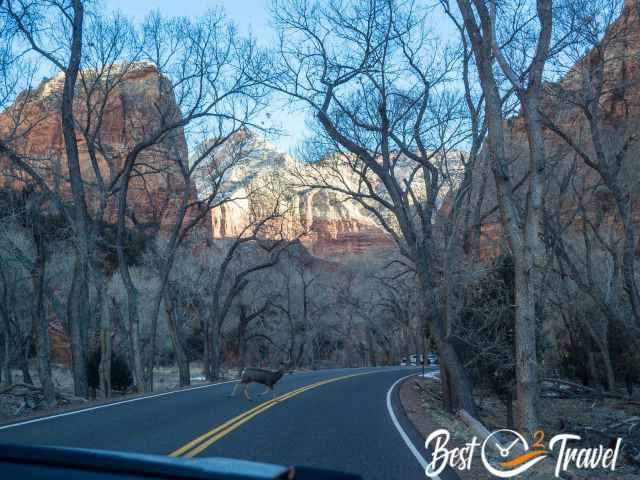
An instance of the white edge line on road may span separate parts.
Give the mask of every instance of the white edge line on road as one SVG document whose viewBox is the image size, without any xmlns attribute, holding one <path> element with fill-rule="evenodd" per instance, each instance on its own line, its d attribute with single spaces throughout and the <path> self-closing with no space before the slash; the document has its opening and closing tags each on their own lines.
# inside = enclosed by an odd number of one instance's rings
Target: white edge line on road
<svg viewBox="0 0 640 480">
<path fill-rule="evenodd" d="M 138 397 L 131 399 L 119 401 L 72 411 L 33 419 L 7 425 L 3 426 L 0 426 L 0 430 L 8 429 L 25 425 L 63 417 L 116 406 L 129 403 L 180 393 L 201 389 L 213 387 L 230 383 L 236 382 L 239 380 L 230 380 L 211 384 L 198 386 L 185 389 L 174 390 L 172 391 Z"/>
<path fill-rule="evenodd" d="M 425 472 L 428 464 L 420 452 L 416 448 L 411 440 L 401 426 L 393 410 L 391 398 L 394 388 L 402 381 L 410 377 L 415 376 L 415 373 L 401 378 L 395 381 L 393 385 L 389 389 L 387 393 L 386 400 L 387 409 L 393 423 L 397 430 L 409 449 Z M 435 475 L 430 478 L 436 480 L 441 480 L 439 476 Z"/>
</svg>

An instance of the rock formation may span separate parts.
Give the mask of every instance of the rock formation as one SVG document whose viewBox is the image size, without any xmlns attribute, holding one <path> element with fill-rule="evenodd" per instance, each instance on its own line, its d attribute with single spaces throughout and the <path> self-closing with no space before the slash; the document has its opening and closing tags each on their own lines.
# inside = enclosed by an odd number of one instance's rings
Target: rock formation
<svg viewBox="0 0 640 480">
<path fill-rule="evenodd" d="M 160 126 L 163 121 L 179 118 L 179 112 L 170 82 L 160 74 L 154 65 L 145 63 L 113 66 L 108 72 L 81 71 L 77 86 L 74 111 L 78 127 L 76 131 L 82 172 L 89 206 L 96 219 L 111 222 L 115 221 L 116 198 L 113 187 L 118 177 L 127 155 L 133 147 Z M 21 93 L 13 104 L 0 114 L 0 135 L 6 143 L 40 174 L 51 189 L 59 194 L 64 201 L 70 201 L 70 193 L 60 112 L 64 74 L 61 73 L 41 83 L 38 88 Z M 154 145 L 140 153 L 130 184 L 128 204 L 135 214 L 138 221 L 162 227 L 172 224 L 177 200 L 184 190 L 182 179 L 179 175 L 178 162 L 188 160 L 187 147 L 183 130 L 177 129 L 170 132 Z M 33 180 L 8 160 L 0 157 L 3 172 L 0 176 L 0 186 L 20 189 Z M 87 138 L 96 138 L 92 143 L 100 145 L 93 159 L 90 153 Z M 101 194 L 101 183 L 107 194 Z"/>
<path fill-rule="evenodd" d="M 612 158 L 621 151 L 622 168 L 618 177 L 625 190 L 631 193 L 635 222 L 640 228 L 640 170 L 638 160 L 640 153 L 640 144 L 635 137 L 640 126 L 640 20 L 635 2 L 627 1 L 620 17 L 612 23 L 599 43 L 577 60 L 574 66 L 558 82 L 546 84 L 542 101 L 542 109 L 549 125 L 565 133 L 587 155 L 595 157 L 595 148 L 589 123 L 579 105 L 587 101 L 583 81 L 602 70 L 602 92 L 598 97 L 602 115 L 600 121 L 602 142 L 606 155 Z M 559 211 L 563 221 L 572 222 L 575 232 L 580 225 L 582 214 L 577 212 L 579 199 L 589 215 L 605 214 L 600 220 L 617 229 L 621 227 L 612 195 L 600 178 L 552 128 L 545 128 L 547 156 L 547 183 L 546 208 L 550 211 Z M 528 143 L 523 116 L 519 115 L 507 120 L 505 127 L 507 156 L 513 159 L 512 175 L 515 185 L 523 179 L 527 171 Z M 484 218 L 481 251 L 485 258 L 493 257 L 505 248 L 505 239 L 497 212 Z M 481 166 L 488 172 L 489 179 L 482 209 L 485 213 L 494 210 L 497 204 L 490 166 L 485 163 Z M 573 180 L 573 192 L 562 191 L 562 181 L 570 176 Z M 517 194 L 524 203 L 527 187 L 526 182 L 522 182 Z M 476 174 L 473 181 L 479 186 L 481 174 Z"/>
<path fill-rule="evenodd" d="M 90 71 L 82 71 L 77 84 L 74 112 L 78 126 L 76 130 L 82 175 L 85 183 L 86 201 L 95 222 L 115 223 L 117 203 L 117 182 L 127 155 L 135 145 L 160 127 L 161 122 L 179 118 L 179 112 L 170 82 L 160 74 L 153 64 L 140 63 L 112 67 L 107 76 Z M 0 138 L 28 164 L 63 202 L 71 202 L 71 195 L 61 121 L 60 106 L 65 75 L 59 74 L 51 79 L 43 81 L 38 88 L 21 93 L 13 104 L 0 114 Z M 165 232 L 175 223 L 175 212 L 184 191 L 184 183 L 179 171 L 179 162 L 187 162 L 188 156 L 184 132 L 180 128 L 170 132 L 150 148 L 143 150 L 138 156 L 128 195 L 128 206 L 139 224 L 144 226 L 146 233 Z M 19 191 L 37 182 L 9 159 L 0 156 L 0 187 Z M 53 361 L 69 364 L 70 359 L 69 341 L 59 318 L 52 314 L 48 323 Z M 193 232 L 194 236 L 210 236 L 208 221 L 204 221 Z M 99 147 L 93 159 L 88 147 L 87 137 L 94 138 Z M 196 212 L 192 210 L 187 213 L 187 222 Z M 190 198 L 195 199 L 197 192 L 191 188 Z M 108 262 L 104 262 L 108 271 L 114 267 Z"/>
<path fill-rule="evenodd" d="M 259 218 L 258 211 L 265 215 L 275 210 L 273 203 L 276 198 L 280 200 L 279 209 L 279 218 L 270 225 L 267 236 L 282 236 L 289 239 L 299 238 L 313 255 L 324 258 L 338 258 L 346 255 L 371 253 L 379 249 L 391 248 L 393 240 L 362 207 L 345 195 L 333 191 L 309 188 L 303 178 L 312 174 L 311 168 L 298 162 L 289 155 L 279 152 L 273 145 L 245 132 L 230 141 L 236 146 L 226 146 L 227 150 L 216 157 L 227 159 L 218 161 L 235 162 L 224 182 L 226 196 L 236 199 L 212 211 L 212 229 L 214 238 L 236 237 L 251 223 L 252 219 Z M 235 154 L 235 160 L 228 159 Z"/>
</svg>

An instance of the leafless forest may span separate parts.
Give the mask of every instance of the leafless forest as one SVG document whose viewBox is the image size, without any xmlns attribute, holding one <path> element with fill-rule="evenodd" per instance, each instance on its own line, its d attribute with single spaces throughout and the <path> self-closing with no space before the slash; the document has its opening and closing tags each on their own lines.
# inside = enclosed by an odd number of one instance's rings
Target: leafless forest
<svg viewBox="0 0 640 480">
<path fill-rule="evenodd" d="M 509 406 L 509 423 L 531 433 L 541 424 L 540 397 L 550 392 L 630 400 L 640 379 L 640 290 L 637 270 L 639 216 L 640 18 L 635 0 L 441 0 L 430 6 L 409 0 L 277 0 L 270 6 L 279 41 L 269 48 L 238 32 L 220 9 L 194 19 L 165 17 L 156 11 L 138 23 L 119 14 L 106 16 L 98 3 L 80 0 L 0 1 L 0 397 L 22 393 L 38 409 L 75 400 L 157 390 L 159 371 L 177 370 L 172 387 L 189 385 L 195 377 L 213 381 L 249 365 L 275 368 L 282 361 L 291 369 L 395 365 L 412 353 L 438 352 L 444 408 L 478 414 L 474 390 L 487 387 Z M 308 112 L 310 135 L 291 157 L 258 140 L 278 136 L 264 120 L 281 101 Z M 318 191 L 334 210 L 352 212 L 351 219 L 321 214 L 312 201 Z M 376 240 L 358 252 L 340 252 L 341 245 L 367 234 Z M 323 231 L 337 244 L 330 256 L 315 254 Z M 60 371 L 69 371 L 70 389 L 60 381 Z"/>
</svg>

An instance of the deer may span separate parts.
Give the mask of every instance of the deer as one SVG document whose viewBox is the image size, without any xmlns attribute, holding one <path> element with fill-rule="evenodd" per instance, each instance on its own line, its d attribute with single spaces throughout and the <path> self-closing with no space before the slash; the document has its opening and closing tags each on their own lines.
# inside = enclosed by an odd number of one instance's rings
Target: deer
<svg viewBox="0 0 640 480">
<path fill-rule="evenodd" d="M 249 384 L 254 383 L 265 385 L 265 391 L 259 394 L 261 396 L 267 394 L 270 390 L 274 400 L 275 398 L 275 392 L 274 387 L 277 382 L 281 379 L 285 372 L 285 369 L 281 367 L 279 370 L 275 371 L 259 368 L 250 367 L 243 369 L 239 382 L 234 387 L 232 392 L 229 396 L 234 398 L 237 388 L 244 383 L 244 394 L 248 401 L 252 400 L 248 393 Z"/>
</svg>

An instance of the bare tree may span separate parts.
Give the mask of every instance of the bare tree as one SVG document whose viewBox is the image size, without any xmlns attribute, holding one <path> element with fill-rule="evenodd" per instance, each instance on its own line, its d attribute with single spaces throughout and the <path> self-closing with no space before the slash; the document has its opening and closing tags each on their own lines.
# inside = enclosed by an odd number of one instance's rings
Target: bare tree
<svg viewBox="0 0 640 480">
<path fill-rule="evenodd" d="M 310 323 L 312 314 L 311 288 L 317 278 L 310 269 L 310 259 L 301 256 L 294 250 L 289 250 L 278 276 L 278 283 L 283 285 L 282 291 L 276 293 L 272 307 L 283 316 L 287 326 L 288 338 L 287 355 L 288 353 L 289 368 L 296 368 L 302 365 L 310 339 L 310 335 L 312 327 Z"/>
<path fill-rule="evenodd" d="M 458 0 L 457 4 L 462 16 L 464 26 L 472 48 L 484 96 L 487 131 L 486 151 L 494 176 L 502 223 L 513 253 L 515 268 L 516 335 L 517 425 L 522 431 L 533 432 L 539 426 L 537 407 L 539 393 L 536 342 L 536 303 L 540 285 L 539 274 L 544 256 L 543 245 L 540 234 L 542 203 L 544 197 L 546 153 L 540 107 L 544 68 L 550 52 L 552 33 L 552 0 L 539 0 L 534 7 L 526 3 L 500 4 L 494 1 L 488 3 L 474 0 Z M 529 150 L 526 206 L 520 211 L 514 191 L 514 181 L 505 145 L 503 104 L 500 92 L 501 80 L 496 74 L 494 62 L 498 63 L 501 71 L 518 98 L 524 118 Z M 535 27 L 529 20 L 534 17 Z"/>
<path fill-rule="evenodd" d="M 176 103 L 167 102 L 157 125 L 134 144 L 127 154 L 119 184 L 118 203 L 118 224 L 119 240 L 123 239 L 127 214 L 127 190 L 141 153 L 185 130 L 191 141 L 204 145 L 191 160 L 182 155 L 175 155 L 173 168 L 181 182 L 180 188 L 182 195 L 176 206 L 176 213 L 168 228 L 168 239 L 162 251 L 157 251 L 161 280 L 159 290 L 155 296 L 151 319 L 152 325 L 150 344 L 146 352 L 144 380 L 146 389 L 152 388 L 152 372 L 155 353 L 156 332 L 160 306 L 178 247 L 190 231 L 202 221 L 211 209 L 230 199 L 219 197 L 220 186 L 227 170 L 232 166 L 233 162 L 219 162 L 211 153 L 236 133 L 252 125 L 251 119 L 262 106 L 263 88 L 247 75 L 248 61 L 257 62 L 260 56 L 253 43 L 238 37 L 233 27 L 228 24 L 221 12 L 211 12 L 203 18 L 192 23 L 166 21 L 157 16 L 148 17 L 143 29 L 143 59 L 151 61 L 158 67 L 167 95 L 176 92 Z M 196 173 L 205 161 L 209 162 L 208 189 L 202 198 L 192 198 L 195 187 Z M 120 240 L 118 249 L 121 256 L 121 274 L 131 293 L 130 308 L 134 312 L 136 302 L 135 287 L 129 279 Z M 170 52 L 162 46 L 169 40 L 173 46 Z"/>
<path fill-rule="evenodd" d="M 248 333 L 252 323 L 261 318 L 271 307 L 270 301 L 266 301 L 261 305 L 247 305 L 244 303 L 239 303 L 239 315 L 237 331 L 238 341 L 239 369 L 242 370 L 246 366 L 247 354 L 247 345 L 250 338 Z"/>
<path fill-rule="evenodd" d="M 323 159 L 313 166 L 316 174 L 301 182 L 308 187 L 331 189 L 355 200 L 379 222 L 395 240 L 401 252 L 413 265 L 424 296 L 423 319 L 427 319 L 438 345 L 444 369 L 449 373 L 452 395 L 446 406 L 476 411 L 471 392 L 471 385 L 447 334 L 439 298 L 436 294 L 437 258 L 432 225 L 442 187 L 441 163 L 445 151 L 453 149 L 463 136 L 459 99 L 453 94 L 448 82 L 454 59 L 446 52 L 442 55 L 423 27 L 427 21 L 425 14 L 410 1 L 376 1 L 355 5 L 335 0 L 327 3 L 294 1 L 275 2 L 273 12 L 280 34 L 280 81 L 274 87 L 307 107 L 317 121 L 316 138 L 311 143 L 313 160 Z"/>
<path fill-rule="evenodd" d="M 9 18 L 20 40 L 32 51 L 64 73 L 64 84 L 60 105 L 66 160 L 73 201 L 69 216 L 75 231 L 77 253 L 74 288 L 74 292 L 69 296 L 70 304 L 69 308 L 71 329 L 74 385 L 76 395 L 86 397 L 88 392 L 86 369 L 86 331 L 89 320 L 88 304 L 85 300 L 88 296 L 90 257 L 90 220 L 84 183 L 81 172 L 77 143 L 73 110 L 77 77 L 81 64 L 84 15 L 84 3 L 80 0 L 67 3 L 52 2 L 49 4 L 37 5 L 18 2 L 7 2 L 2 7 L 2 13 Z M 53 45 L 57 33 L 66 32 L 65 44 L 60 47 Z M 62 20 L 51 25 L 51 19 L 56 16 Z M 34 174 L 33 169 L 26 168 L 28 174 Z M 19 160 L 14 154 L 11 159 Z M 25 167 L 21 162 L 17 162 L 21 167 Z"/>
<path fill-rule="evenodd" d="M 630 51 L 628 46 L 631 33 L 629 24 L 639 17 L 633 1 L 624 5 L 624 17 L 614 22 L 621 10 L 622 1 L 606 2 L 585 2 L 577 0 L 568 3 L 564 21 L 573 34 L 572 43 L 562 51 L 572 68 L 562 68 L 561 73 L 566 73 L 565 78 L 548 91 L 549 95 L 556 103 L 556 113 L 544 109 L 543 118 L 545 124 L 585 165 L 587 169 L 580 169 L 578 173 L 593 171 L 602 181 L 604 189 L 609 193 L 619 216 L 624 241 L 621 245 L 622 269 L 624 284 L 636 323 L 640 324 L 640 290 L 637 284 L 635 265 L 637 238 L 634 222 L 633 181 L 628 178 L 629 162 L 637 153 L 637 123 L 633 121 L 632 115 L 637 109 L 635 102 L 627 93 L 633 90 L 637 83 L 633 78 L 628 78 L 624 70 L 628 64 L 636 61 L 634 52 Z M 578 24 L 571 20 L 576 17 L 584 20 Z"/>
<path fill-rule="evenodd" d="M 39 186 L 66 215 L 75 227 L 78 261 L 68 300 L 74 352 L 73 366 L 77 395 L 86 396 L 86 354 L 91 308 L 100 313 L 104 280 L 97 254 L 98 243 L 111 243 L 117 255 L 118 272 L 127 290 L 127 324 L 132 342 L 133 371 L 137 389 L 152 389 L 158 318 L 176 252 L 196 227 L 201 228 L 211 209 L 231 199 L 221 196 L 220 187 L 232 162 L 220 162 L 210 154 L 234 134 L 251 126 L 257 112 L 264 106 L 265 88 L 248 76 L 246 67 L 258 65 L 263 55 L 252 41 L 241 38 L 219 10 L 210 12 L 196 20 L 166 19 L 157 14 L 150 15 L 139 29 L 117 14 L 109 18 L 92 11 L 86 13 L 82 1 L 67 3 L 52 2 L 40 5 L 8 2 L 2 6 L 3 19 L 8 21 L 7 37 L 63 73 L 63 84 L 59 107 L 64 129 L 64 162 L 69 172 L 56 171 L 56 157 L 41 163 L 22 156 L 19 143 L 38 128 L 41 119 L 27 118 L 31 92 L 24 93 L 10 111 L 14 125 L 4 133 L 0 150 L 25 177 Z M 129 271 L 129 244 L 132 230 L 165 237 L 154 250 L 160 280 L 151 311 L 152 332 L 148 340 L 140 338 L 139 297 Z M 119 101 L 127 102 L 125 91 L 137 72 L 146 68 L 155 72 L 155 85 L 150 82 L 148 93 L 156 96 L 152 104 L 127 108 L 126 128 L 117 139 L 107 117 Z M 167 193 L 160 204 L 146 186 L 155 183 L 165 183 Z M 152 218 L 141 216 L 138 201 L 144 194 L 155 209 Z M 198 197 L 195 180 L 206 169 L 207 192 Z M 88 158 L 79 159 L 77 137 L 83 138 Z M 110 315 L 100 315 L 101 327 L 108 336 Z M 72 203 L 64 204 L 66 184 L 72 192 Z M 187 148 L 205 144 L 189 159 Z M 80 161 L 90 164 L 89 174 L 80 172 Z M 115 218 L 115 240 L 107 231 Z M 68 42 L 56 48 L 58 36 Z M 7 90 L 6 99 L 18 93 Z"/>
<path fill-rule="evenodd" d="M 13 208 L 7 209 L 0 248 L 5 266 L 0 273 L 3 283 L 4 301 L 8 300 L 10 294 L 15 304 L 4 303 L 0 311 L 4 320 L 7 334 L 12 333 L 16 351 L 14 356 L 21 366 L 25 383 L 32 384 L 28 369 L 28 359 L 33 330 L 38 376 L 42 390 L 44 405 L 51 406 L 55 404 L 55 391 L 51 373 L 51 362 L 49 344 L 49 321 L 51 310 L 48 305 L 55 300 L 47 271 L 49 259 L 56 246 L 67 240 L 69 233 L 68 225 L 62 215 L 52 215 L 45 207 L 48 198 L 43 193 L 27 189 L 21 192 L 6 193 L 13 197 Z M 31 315 L 31 325 L 25 338 L 24 327 L 19 324 L 25 321 L 17 318 L 19 301 L 8 282 L 9 278 L 20 272 L 29 280 L 30 287 L 28 291 L 29 307 L 20 313 L 23 316 Z"/>
<path fill-rule="evenodd" d="M 220 374 L 220 365 L 222 330 L 231 310 L 234 302 L 249 284 L 250 277 L 257 272 L 273 267 L 277 264 L 282 253 L 289 246 L 289 242 L 282 238 L 270 240 L 261 238 L 262 229 L 271 222 L 281 217 L 281 211 L 276 201 L 276 206 L 271 213 L 255 221 L 249 222 L 236 237 L 225 245 L 219 264 L 213 264 L 209 270 L 210 277 L 209 288 L 210 300 L 208 318 L 204 320 L 205 350 L 205 375 L 209 380 L 217 379 Z M 249 255 L 252 249 L 255 256 L 253 261 L 247 261 L 254 255 Z M 242 257 L 244 261 L 238 261 Z"/>
<path fill-rule="evenodd" d="M 610 323 L 625 324 L 618 310 L 616 290 L 619 289 L 621 268 L 618 247 L 620 240 L 613 227 L 605 218 L 604 209 L 591 213 L 587 207 L 598 194 L 599 188 L 597 184 L 592 188 L 586 187 L 587 179 L 576 175 L 576 165 L 574 160 L 573 168 L 569 168 L 560 182 L 559 197 L 556 207 L 548 198 L 545 207 L 545 228 L 551 247 L 556 256 L 557 268 L 548 274 L 548 278 L 559 275 L 557 282 L 564 285 L 557 290 L 553 303 L 559 311 L 566 311 L 571 309 L 572 302 L 570 299 L 575 288 L 591 301 L 599 315 L 572 315 L 570 311 L 566 312 L 566 317 L 575 317 L 575 321 L 580 327 L 580 334 L 587 344 L 595 347 L 587 352 L 591 355 L 593 349 L 601 359 L 608 390 L 615 389 L 615 375 L 609 348 Z M 575 204 L 575 208 L 567 208 L 571 204 Z"/>
</svg>

